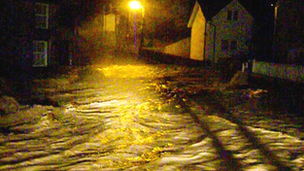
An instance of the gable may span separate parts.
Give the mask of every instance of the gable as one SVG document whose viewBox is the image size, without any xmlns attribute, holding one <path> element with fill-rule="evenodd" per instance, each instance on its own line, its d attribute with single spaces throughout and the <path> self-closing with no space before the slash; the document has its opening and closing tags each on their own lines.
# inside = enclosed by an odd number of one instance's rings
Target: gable
<svg viewBox="0 0 304 171">
<path fill-rule="evenodd" d="M 199 5 L 197 1 L 196 1 L 190 17 L 189 21 L 187 25 L 188 28 L 191 28 L 194 22 L 198 12 L 201 10 Z"/>
<path fill-rule="evenodd" d="M 214 0 L 197 0 L 197 1 L 201 8 L 207 20 L 209 20 L 214 16 L 221 10 L 231 2 L 233 0 L 222 0 L 218 1 Z"/>
<path fill-rule="evenodd" d="M 248 20 L 252 20 L 253 18 L 252 16 L 239 1 L 235 0 L 232 1 L 232 2 L 228 4 L 223 8 L 214 16 L 210 19 L 214 20 L 216 18 L 218 19 L 220 17 L 225 18 L 224 20 L 228 19 L 227 18 L 227 12 L 229 11 L 233 12 L 237 11 L 238 13 L 238 14 L 237 18 L 241 19 L 246 20 L 246 17 Z M 249 17 L 251 18 L 248 18 Z"/>
<path fill-rule="evenodd" d="M 223 0 L 219 1 L 211 0 L 196 0 L 196 2 L 192 11 L 192 13 L 187 26 L 189 28 L 191 28 L 199 10 L 201 10 L 206 20 L 210 20 L 226 7 L 229 5 L 237 5 L 239 6 L 244 10 L 252 17 L 251 13 L 242 5 L 242 3 L 237 0 Z"/>
</svg>

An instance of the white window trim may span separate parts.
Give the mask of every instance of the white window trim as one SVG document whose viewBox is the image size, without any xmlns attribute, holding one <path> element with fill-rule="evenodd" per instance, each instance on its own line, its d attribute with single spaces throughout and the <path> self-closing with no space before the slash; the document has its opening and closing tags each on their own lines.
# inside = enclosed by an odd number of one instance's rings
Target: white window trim
<svg viewBox="0 0 304 171">
<path fill-rule="evenodd" d="M 33 44 L 33 49 L 34 47 L 33 54 L 33 67 L 45 67 L 47 66 L 48 58 L 48 41 L 42 41 L 38 40 L 40 41 L 34 41 Z M 35 51 L 35 43 L 43 43 L 44 45 L 44 47 L 43 52 Z M 38 55 L 42 55 L 44 59 L 42 62 L 42 63 L 35 64 L 35 56 Z"/>
<path fill-rule="evenodd" d="M 49 28 L 49 6 L 48 4 L 40 3 L 35 3 L 35 8 L 34 6 L 35 10 L 36 10 L 36 6 L 39 5 L 46 6 L 46 14 L 40 14 L 36 13 L 36 11 L 35 12 L 35 17 L 46 17 L 46 26 L 44 27 L 38 26 L 36 22 L 35 24 L 35 26 L 36 28 L 47 29 Z M 36 21 L 36 19 L 34 20 Z"/>
</svg>

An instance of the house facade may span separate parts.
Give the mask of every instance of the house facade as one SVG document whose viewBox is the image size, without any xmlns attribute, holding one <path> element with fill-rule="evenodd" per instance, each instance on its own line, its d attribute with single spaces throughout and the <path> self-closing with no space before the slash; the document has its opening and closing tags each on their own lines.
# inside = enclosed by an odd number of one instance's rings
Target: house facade
<svg viewBox="0 0 304 171">
<path fill-rule="evenodd" d="M 44 68 L 61 65 L 69 65 L 73 56 L 73 51 L 74 47 L 72 42 L 75 40 L 75 28 L 73 23 L 69 25 L 66 23 L 67 19 L 63 17 L 66 9 L 71 9 L 66 7 L 75 5 L 76 1 L 71 1 L 67 0 L 61 1 L 35 0 L 2 0 L 1 4 L 4 10 L 0 12 L 1 13 L 0 28 L 2 34 L 0 40 L 1 55 L 0 60 L 2 64 L 8 66 L 12 69 L 27 71 L 33 68 Z M 74 22 L 74 19 L 68 19 Z"/>
<path fill-rule="evenodd" d="M 235 0 L 225 0 L 220 2 L 197 0 L 195 4 L 187 27 L 191 29 L 190 58 L 195 60 L 208 61 L 213 63 L 217 63 L 221 58 L 226 58 L 238 56 L 244 54 L 248 53 L 248 42 L 252 35 L 252 26 L 254 20 L 252 16 L 244 7 L 239 1 Z"/>
<path fill-rule="evenodd" d="M 86 23 L 82 25 L 79 31 L 80 36 L 85 38 L 88 42 L 85 46 L 90 46 L 86 48 L 91 52 L 89 56 L 94 56 L 95 60 L 99 60 L 102 58 L 112 58 L 120 53 L 125 53 L 129 52 L 134 53 L 138 53 L 138 48 L 140 44 L 140 40 L 142 33 L 142 10 L 133 10 L 129 9 L 128 1 L 119 1 L 109 0 L 107 1 L 101 1 L 95 2 L 95 8 L 97 8 L 94 12 L 94 16 L 91 21 Z"/>
<path fill-rule="evenodd" d="M 96 22 L 100 22 L 100 26 L 101 40 L 100 38 L 104 51 L 108 51 L 109 48 L 115 50 L 117 54 L 120 50 L 127 50 L 131 51 L 135 49 L 130 47 L 130 45 L 134 44 L 134 32 L 130 26 L 135 23 L 138 27 L 136 31 L 137 35 L 139 35 L 140 28 L 138 23 L 140 15 L 136 16 L 137 21 L 135 20 L 131 23 L 131 19 L 135 19 L 132 14 L 129 9 L 122 9 L 121 5 L 122 6 L 127 6 L 129 4 L 122 4 L 121 2 L 112 2 L 105 2 L 102 6 L 102 12 L 98 16 L 99 20 Z M 138 46 L 138 41 L 137 44 Z"/>
</svg>

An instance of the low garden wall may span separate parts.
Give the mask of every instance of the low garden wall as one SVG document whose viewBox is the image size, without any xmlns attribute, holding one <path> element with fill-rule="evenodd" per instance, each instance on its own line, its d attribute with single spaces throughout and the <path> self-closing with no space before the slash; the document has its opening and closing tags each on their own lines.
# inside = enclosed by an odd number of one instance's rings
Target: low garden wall
<svg viewBox="0 0 304 171">
<path fill-rule="evenodd" d="M 252 73 L 257 74 L 259 74 L 272 77 L 283 79 L 290 81 L 298 82 L 303 83 L 304 81 L 304 67 L 299 65 L 285 64 L 279 64 L 266 62 L 262 62 L 254 60 L 252 66 Z"/>
<path fill-rule="evenodd" d="M 206 62 L 194 60 L 189 58 L 185 58 L 178 56 L 167 54 L 162 52 L 162 51 L 146 48 L 144 48 L 140 50 L 140 56 L 146 60 L 150 62 L 157 61 L 162 63 L 171 64 L 183 65 L 196 66 L 201 66 L 209 64 Z"/>
<path fill-rule="evenodd" d="M 164 49 L 164 53 L 177 56 L 185 58 L 190 58 L 190 38 L 187 38 L 183 39 L 177 42 L 167 46 Z"/>
</svg>

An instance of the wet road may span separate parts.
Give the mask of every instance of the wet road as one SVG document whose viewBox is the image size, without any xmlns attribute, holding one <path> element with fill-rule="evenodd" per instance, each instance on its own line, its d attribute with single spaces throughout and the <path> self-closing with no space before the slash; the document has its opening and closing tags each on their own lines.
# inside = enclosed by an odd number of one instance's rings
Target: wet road
<svg viewBox="0 0 304 171">
<path fill-rule="evenodd" d="M 47 99 L 54 105 L 42 105 L 26 106 L 16 114 L 1 117 L 1 125 L 5 127 L 6 133 L 0 133 L 0 170 L 163 170 L 280 170 L 304 170 L 304 144 L 301 138 L 301 131 L 295 123 L 288 123 L 300 133 L 300 137 L 275 128 L 279 126 L 288 125 L 286 119 L 280 119 L 279 125 L 257 124 L 263 122 L 269 122 L 269 117 L 263 117 L 263 113 L 255 113 L 239 104 L 232 109 L 224 106 L 222 101 L 229 100 L 228 94 L 234 94 L 227 91 L 219 95 L 219 91 L 215 91 L 213 87 L 220 87 L 218 78 L 215 72 L 211 70 L 170 65 L 129 64 L 131 65 L 97 65 L 85 68 L 76 74 L 55 79 L 37 80 L 35 84 L 36 97 Z"/>
</svg>

